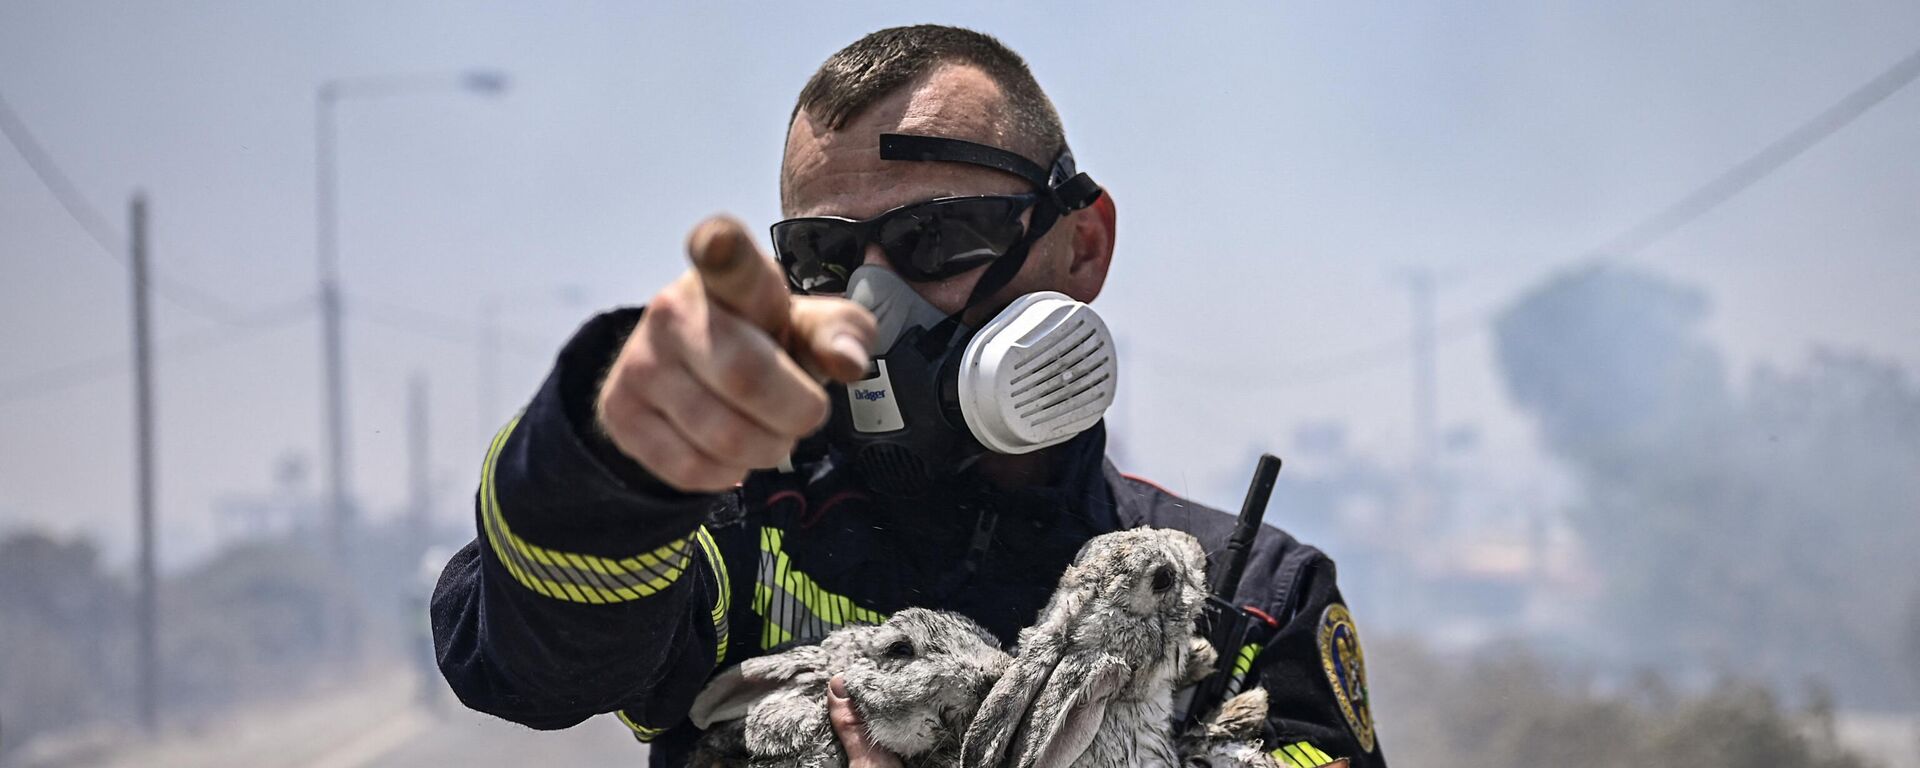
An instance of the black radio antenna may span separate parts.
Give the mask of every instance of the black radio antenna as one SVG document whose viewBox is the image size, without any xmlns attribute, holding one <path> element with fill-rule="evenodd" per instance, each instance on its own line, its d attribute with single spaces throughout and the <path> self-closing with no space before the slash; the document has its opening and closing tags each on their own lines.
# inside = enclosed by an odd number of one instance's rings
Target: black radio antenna
<svg viewBox="0 0 1920 768">
<path fill-rule="evenodd" d="M 1230 605 L 1249 558 L 1254 540 L 1261 525 L 1282 464 L 1281 459 L 1269 453 L 1260 456 L 1254 478 L 1245 497 L 1235 528 L 1230 537 L 1223 559 L 1224 568 L 1217 572 L 1211 590 L 1216 603 L 1226 603 Z"/>
</svg>

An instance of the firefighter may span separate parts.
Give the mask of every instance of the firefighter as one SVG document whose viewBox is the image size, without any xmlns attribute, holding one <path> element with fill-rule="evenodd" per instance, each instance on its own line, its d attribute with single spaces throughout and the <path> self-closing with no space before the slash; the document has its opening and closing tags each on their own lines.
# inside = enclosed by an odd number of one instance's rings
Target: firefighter
<svg viewBox="0 0 1920 768">
<path fill-rule="evenodd" d="M 784 219 L 771 227 L 771 258 L 739 222 L 713 217 L 692 229 L 688 270 L 642 305 L 592 317 L 566 344 L 540 390 L 490 444 L 476 498 L 477 537 L 446 564 L 430 608 L 440 669 L 466 706 L 539 729 L 562 729 L 610 712 L 649 745 L 653 766 L 682 766 L 698 732 L 686 718 L 693 698 L 716 671 L 781 645 L 916 605 L 973 617 L 1009 646 L 1035 616 L 1080 545 L 1099 533 L 1145 525 L 1185 529 L 1218 553 L 1234 519 L 1120 472 L 1106 459 L 1103 415 L 1118 382 L 1111 334 L 1092 307 L 1113 262 L 1116 226 L 1115 198 L 1078 168 L 1054 107 L 1019 56 L 993 38 L 967 29 L 927 25 L 876 31 L 830 56 L 803 88 L 792 113 L 779 182 Z M 1329 557 L 1273 528 L 1262 529 L 1237 595 L 1266 626 L 1220 658 L 1233 690 L 1261 684 L 1272 698 L 1264 744 L 1286 766 L 1384 766 L 1367 699 L 1364 656 Z M 836 682 L 828 694 L 832 720 L 852 765 L 898 765 L 896 759 L 864 743 L 856 707 Z M 1139 269 L 1182 269 L 1171 254 Z"/>
</svg>

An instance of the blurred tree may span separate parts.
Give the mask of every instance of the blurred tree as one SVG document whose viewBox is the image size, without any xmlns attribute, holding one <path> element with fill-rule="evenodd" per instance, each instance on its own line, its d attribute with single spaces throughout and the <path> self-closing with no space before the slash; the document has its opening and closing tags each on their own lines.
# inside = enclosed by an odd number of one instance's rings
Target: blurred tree
<svg viewBox="0 0 1920 768">
<path fill-rule="evenodd" d="M 101 572 L 97 548 L 87 540 L 60 541 L 36 532 L 23 532 L 0 538 L 0 615 L 0 721 L 6 722 L 7 738 L 0 748 L 12 752 L 38 734 L 120 713 L 129 690 L 128 672 L 130 596 L 126 588 Z"/>
<path fill-rule="evenodd" d="M 162 708 L 170 722 L 229 707 L 294 695 L 340 672 L 330 656 L 323 609 L 347 589 L 320 558 L 299 545 L 282 540 L 254 542 L 220 551 L 203 564 L 162 580 Z M 0 537 L 0 693 L 0 719 L 6 726 L 5 754 L 13 753 L 40 736 L 131 718 L 132 659 L 131 591 L 102 569 L 97 548 L 87 540 L 61 541 L 33 531 Z"/>
<path fill-rule="evenodd" d="M 166 685 L 170 706 L 178 710 L 212 710 L 255 697 L 295 695 L 328 674 L 331 664 L 326 611 L 341 589 L 325 561 L 307 548 L 280 539 L 249 542 L 222 550 L 207 562 L 168 581 L 168 621 L 163 626 Z"/>
<path fill-rule="evenodd" d="M 1518 647 L 1490 648 L 1466 659 L 1441 657 L 1414 643 L 1390 640 L 1368 650 L 1375 675 L 1403 683 L 1379 688 L 1376 704 L 1398 761 L 1431 768 L 1638 768 L 1673 765 L 1695 768 L 1866 768 L 1867 762 L 1839 747 L 1824 720 L 1831 712 L 1791 712 L 1763 687 L 1749 682 L 1724 681 L 1703 695 L 1675 694 L 1660 676 L 1644 672 L 1632 687 L 1609 693 L 1591 676 L 1557 666 Z"/>
</svg>

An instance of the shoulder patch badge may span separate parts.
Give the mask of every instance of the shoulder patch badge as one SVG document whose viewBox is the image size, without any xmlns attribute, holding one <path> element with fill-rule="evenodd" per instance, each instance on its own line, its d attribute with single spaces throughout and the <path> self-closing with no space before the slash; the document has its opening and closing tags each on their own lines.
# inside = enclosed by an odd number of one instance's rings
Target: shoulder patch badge
<svg viewBox="0 0 1920 768">
<path fill-rule="evenodd" d="M 1335 602 L 1324 610 L 1319 623 L 1317 635 L 1321 662 L 1342 713 L 1362 750 L 1371 753 L 1375 747 L 1375 730 L 1368 697 L 1364 657 L 1354 621 L 1344 605 Z"/>
</svg>

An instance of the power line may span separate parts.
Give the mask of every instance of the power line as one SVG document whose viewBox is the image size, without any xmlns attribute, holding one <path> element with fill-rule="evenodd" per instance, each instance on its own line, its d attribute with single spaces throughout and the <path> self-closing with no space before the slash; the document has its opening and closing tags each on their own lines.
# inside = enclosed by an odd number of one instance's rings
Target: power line
<svg viewBox="0 0 1920 768">
<path fill-rule="evenodd" d="M 280 328 L 306 318 L 317 305 L 312 297 L 305 297 L 233 317 L 229 324 L 177 336 L 156 345 L 156 356 L 171 360 L 184 359 L 226 347 L 256 332 Z M 475 322 L 391 302 L 355 297 L 350 300 L 359 311 L 348 316 L 421 337 L 461 346 L 480 346 L 484 337 Z M 0 381 L 0 406 L 49 394 L 129 372 L 129 364 L 124 353 L 113 353 L 60 365 Z M 502 334 L 500 349 L 545 360 L 557 353 L 552 346 L 518 335 Z"/>
<path fill-rule="evenodd" d="M 1412 337 L 1405 336 L 1316 358 L 1301 366 L 1289 366 L 1289 373 L 1275 376 L 1270 369 L 1257 365 L 1239 365 L 1223 360 L 1196 358 L 1171 349 L 1154 348 L 1142 356 L 1169 363 L 1168 369 L 1202 370 L 1217 380 L 1248 382 L 1249 387 L 1269 391 L 1305 388 L 1336 381 L 1404 360 L 1412 349 Z M 1475 335 L 1492 314 L 1490 310 L 1450 318 L 1437 324 L 1434 331 L 1435 348 L 1442 348 Z M 1122 348 L 1122 355 L 1135 351 L 1137 347 Z"/>
<path fill-rule="evenodd" d="M 315 307 L 311 297 L 298 299 L 235 317 L 233 324 L 180 335 L 157 345 L 161 354 L 155 355 L 170 360 L 183 359 L 230 345 L 253 333 L 285 326 L 305 318 Z M 127 372 L 129 365 L 125 352 L 117 352 L 30 373 L 0 382 L 0 406 L 60 391 Z"/>
<path fill-rule="evenodd" d="M 71 219 L 97 245 L 102 253 L 122 265 L 127 263 L 124 235 L 91 206 L 6 100 L 0 94 L 0 130 Z M 185 282 L 155 274 L 149 278 L 155 293 L 196 315 L 230 327 L 262 330 L 280 326 L 299 318 L 287 311 L 296 306 L 301 314 L 313 307 L 312 299 L 306 298 L 246 313 L 212 293 Z M 463 345 L 482 345 L 482 334 L 473 321 L 462 320 L 393 303 L 356 299 L 368 312 L 366 320 L 417 335 Z M 67 388 L 125 371 L 125 360 L 116 355 L 75 362 L 0 382 L 0 405 Z M 240 337 L 238 333 L 216 334 L 201 333 L 175 338 L 160 347 L 164 352 L 190 354 L 219 347 Z M 547 357 L 553 353 L 547 345 L 503 332 L 499 339 L 505 349 L 520 354 Z"/>
<path fill-rule="evenodd" d="M 58 166 L 6 100 L 0 94 L 0 130 L 67 214 L 99 247 L 103 253 L 123 265 L 127 263 L 126 238 L 86 201 L 71 180 Z M 231 325 L 236 324 L 240 313 L 233 305 L 191 284 L 153 274 L 150 279 L 155 292 L 180 307 L 210 320 Z"/>
<path fill-rule="evenodd" d="M 1916 49 L 1891 67 L 1752 156 L 1730 168 L 1672 205 L 1622 232 L 1593 251 L 1593 255 L 1622 258 L 1631 257 L 1733 198 L 1827 138 L 1920 77 L 1920 49 Z"/>
<path fill-rule="evenodd" d="M 1920 78 L 1920 49 L 1916 49 L 1824 110 L 1667 207 L 1625 229 L 1597 247 L 1561 261 L 1556 267 L 1591 257 L 1630 258 L 1715 209 L 1773 173 Z M 1400 361 L 1412 346 L 1411 335 L 1397 339 L 1312 360 L 1294 368 L 1292 375 L 1278 379 L 1269 375 L 1235 376 L 1262 389 L 1288 389 L 1341 379 Z M 1435 326 L 1437 347 L 1481 332 L 1498 309 L 1499 302 L 1448 319 Z"/>
<path fill-rule="evenodd" d="M 359 295 L 347 297 L 351 308 L 355 310 L 349 317 L 451 344 L 470 346 L 484 346 L 488 332 L 496 335 L 502 349 L 520 354 L 542 358 L 551 358 L 557 351 L 552 344 L 496 329 L 489 330 L 476 321 Z"/>
</svg>

